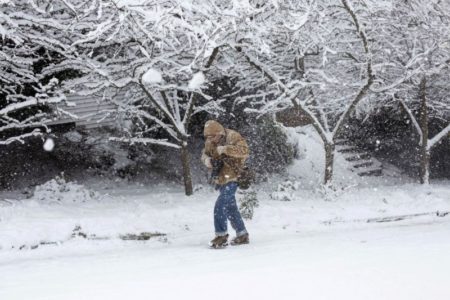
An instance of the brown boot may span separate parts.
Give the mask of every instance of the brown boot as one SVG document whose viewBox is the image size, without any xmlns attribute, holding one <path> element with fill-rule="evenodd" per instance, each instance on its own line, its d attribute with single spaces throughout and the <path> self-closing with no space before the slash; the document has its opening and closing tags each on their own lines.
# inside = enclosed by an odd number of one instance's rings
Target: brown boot
<svg viewBox="0 0 450 300">
<path fill-rule="evenodd" d="M 230 244 L 234 246 L 239 245 L 245 244 L 249 244 L 249 235 L 250 234 L 246 233 L 245 234 L 238 236 L 232 239 L 231 243 Z"/>
<path fill-rule="evenodd" d="M 227 234 L 223 236 L 217 236 L 212 240 L 211 240 L 209 244 L 211 248 L 219 249 L 228 246 L 228 234 Z"/>
</svg>

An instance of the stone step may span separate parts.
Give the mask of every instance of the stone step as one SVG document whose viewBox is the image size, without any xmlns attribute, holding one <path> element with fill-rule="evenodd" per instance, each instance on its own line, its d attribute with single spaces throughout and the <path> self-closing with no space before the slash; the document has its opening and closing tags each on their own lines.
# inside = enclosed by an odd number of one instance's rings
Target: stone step
<svg viewBox="0 0 450 300">
<path fill-rule="evenodd" d="M 337 139 L 336 141 L 335 139 L 335 144 L 336 146 L 347 145 L 351 145 L 353 144 L 352 141 L 345 139 Z"/>
<path fill-rule="evenodd" d="M 352 162 L 364 160 L 369 160 L 371 157 L 372 156 L 368 153 L 357 153 L 350 156 L 344 157 L 345 160 Z"/>
<path fill-rule="evenodd" d="M 377 159 L 373 158 L 371 154 L 363 151 L 355 146 L 351 140 L 347 139 L 336 139 L 335 144 L 336 152 L 341 153 L 345 160 L 351 163 L 351 171 L 356 172 L 360 176 L 383 176 L 383 165 Z"/>
<path fill-rule="evenodd" d="M 346 146 L 344 147 L 339 147 L 337 148 L 337 152 L 342 153 L 355 153 L 360 151 L 359 149 L 353 146 Z"/>
<path fill-rule="evenodd" d="M 383 175 L 383 170 L 380 168 L 376 168 L 378 169 L 366 170 L 362 172 L 361 172 L 356 173 L 360 176 L 379 176 Z"/>
<path fill-rule="evenodd" d="M 370 160 L 362 162 L 360 162 L 356 164 L 353 165 L 353 168 L 362 168 L 372 166 L 374 165 L 374 162 Z"/>
</svg>

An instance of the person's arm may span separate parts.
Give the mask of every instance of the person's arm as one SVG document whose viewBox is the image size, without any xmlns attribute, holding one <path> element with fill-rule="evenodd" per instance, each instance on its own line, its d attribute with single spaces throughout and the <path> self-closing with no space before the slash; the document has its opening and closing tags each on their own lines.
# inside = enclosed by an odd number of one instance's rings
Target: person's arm
<svg viewBox="0 0 450 300">
<path fill-rule="evenodd" d="M 249 155 L 249 149 L 247 143 L 243 137 L 238 133 L 234 132 L 230 134 L 230 135 L 228 144 L 223 146 L 219 146 L 218 145 L 217 150 L 219 154 L 234 158 L 247 158 Z"/>
<path fill-rule="evenodd" d="M 211 157 L 210 157 L 205 153 L 205 149 L 202 150 L 201 160 L 204 165 L 208 168 L 210 169 L 212 168 Z"/>
</svg>

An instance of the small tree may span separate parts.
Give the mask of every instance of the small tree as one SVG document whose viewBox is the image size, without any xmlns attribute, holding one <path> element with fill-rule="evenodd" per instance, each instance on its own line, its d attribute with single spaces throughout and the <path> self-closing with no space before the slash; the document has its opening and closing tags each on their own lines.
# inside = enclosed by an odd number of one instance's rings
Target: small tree
<svg viewBox="0 0 450 300">
<path fill-rule="evenodd" d="M 69 81 L 66 85 L 68 89 L 76 89 L 83 95 L 101 94 L 106 101 L 111 101 L 117 106 L 117 110 L 109 113 L 126 115 L 134 124 L 126 136 L 111 139 L 124 142 L 156 144 L 180 149 L 186 195 L 192 195 L 192 183 L 189 165 L 188 140 L 188 128 L 191 117 L 195 111 L 198 97 L 208 97 L 202 93 L 201 88 L 206 80 L 205 75 L 212 64 L 217 53 L 214 49 L 208 53 L 205 44 L 210 32 L 209 27 L 204 25 L 205 15 L 197 13 L 196 7 L 186 7 L 176 2 L 156 1 L 152 5 L 132 6 L 125 5 L 119 6 L 110 1 L 101 1 L 102 18 L 94 19 L 95 11 L 83 15 L 86 20 L 80 19 L 79 23 L 92 22 L 95 26 L 76 26 L 75 39 L 66 55 L 70 58 L 64 63 L 46 68 L 47 72 L 68 68 L 77 70 L 83 74 L 79 78 Z M 154 135 L 156 131 L 164 131 L 164 137 Z"/>
<path fill-rule="evenodd" d="M 237 59 L 245 60 L 248 65 L 236 64 L 236 72 L 246 75 L 240 83 L 243 90 L 247 87 L 257 91 L 252 96 L 253 107 L 246 111 L 260 114 L 273 113 L 289 107 L 299 110 L 308 117 L 323 141 L 325 153 L 325 169 L 324 184 L 328 183 L 332 180 L 335 142 L 349 117 L 368 92 L 374 78 L 371 45 L 367 31 L 372 30 L 370 19 L 366 17 L 368 8 L 361 4 L 355 9 L 348 0 L 342 0 L 339 6 L 332 1 L 284 1 L 279 6 L 271 3 L 257 2 L 245 18 L 240 15 L 241 27 L 234 35 L 235 41 L 228 40 L 228 46 L 235 51 Z"/>
<path fill-rule="evenodd" d="M 439 1 L 422 2 L 418 1 L 396 2 L 384 21 L 388 23 L 391 18 L 398 20 L 395 24 L 390 23 L 386 26 L 380 25 L 386 29 L 379 35 L 383 46 L 379 53 L 385 61 L 380 67 L 382 71 L 373 90 L 376 94 L 387 94 L 390 101 L 399 101 L 418 135 L 418 142 L 420 165 L 420 183 L 429 183 L 429 167 L 431 150 L 450 133 L 450 107 L 448 83 L 450 56 L 450 37 L 449 24 L 450 4 Z M 429 137 L 429 118 L 439 118 L 445 124 L 433 138 Z"/>
</svg>

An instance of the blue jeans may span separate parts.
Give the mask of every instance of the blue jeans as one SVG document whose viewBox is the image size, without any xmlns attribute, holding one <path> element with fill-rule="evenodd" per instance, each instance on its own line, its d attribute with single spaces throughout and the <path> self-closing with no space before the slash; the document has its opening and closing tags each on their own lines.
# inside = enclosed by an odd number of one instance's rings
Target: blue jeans
<svg viewBox="0 0 450 300">
<path fill-rule="evenodd" d="M 237 182 L 230 182 L 226 184 L 218 186 L 220 191 L 220 195 L 216 201 L 214 209 L 214 220 L 215 232 L 217 236 L 222 236 L 227 234 L 227 220 L 230 220 L 231 225 L 236 232 L 237 236 L 247 233 L 243 220 L 237 206 L 236 201 L 235 194 L 237 190 L 238 186 Z"/>
</svg>

